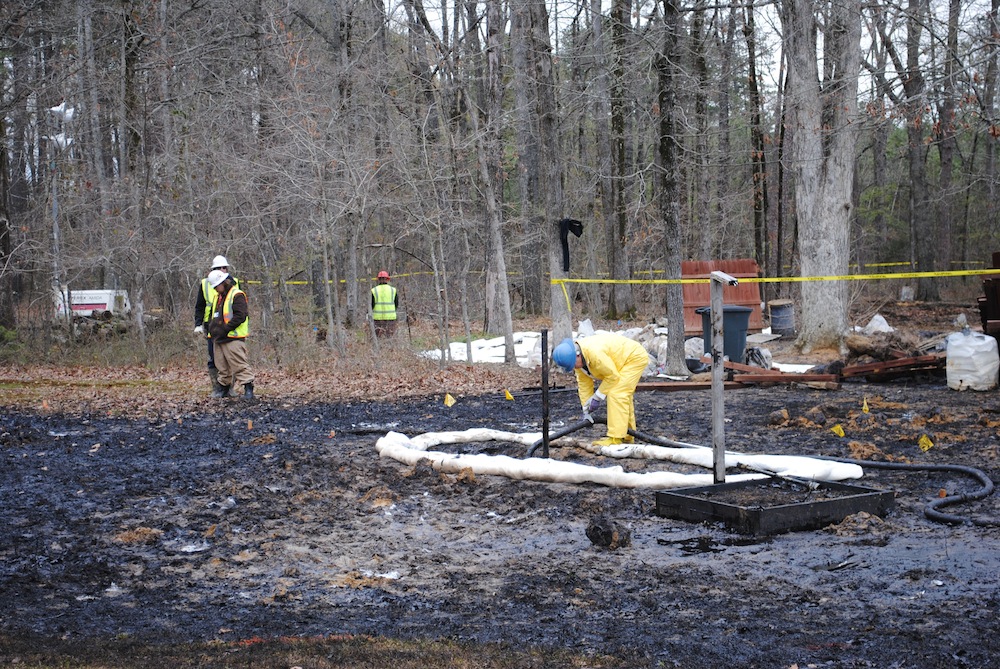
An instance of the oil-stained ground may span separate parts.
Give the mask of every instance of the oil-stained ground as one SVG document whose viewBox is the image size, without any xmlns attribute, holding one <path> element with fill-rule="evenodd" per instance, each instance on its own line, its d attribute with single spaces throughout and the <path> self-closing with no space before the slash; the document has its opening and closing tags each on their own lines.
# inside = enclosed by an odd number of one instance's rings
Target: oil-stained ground
<svg viewBox="0 0 1000 669">
<path fill-rule="evenodd" d="M 1000 534 L 997 496 L 941 509 L 983 525 L 938 523 L 924 516 L 925 505 L 939 497 L 977 490 L 980 483 L 956 472 L 866 470 L 858 485 L 896 492 L 895 507 L 884 519 L 855 515 L 832 527 L 760 537 L 737 534 L 721 524 L 697 524 L 656 515 L 654 491 L 439 473 L 422 463 L 414 467 L 378 457 L 374 443 L 390 429 L 409 435 L 481 427 L 523 432 L 541 429 L 541 394 L 530 391 L 462 397 L 449 409 L 438 395 L 402 401 L 311 404 L 228 400 L 224 409 L 151 420 L 6 411 L 0 419 L 0 635 L 78 640 L 125 637 L 162 643 L 344 633 L 557 647 L 631 658 L 635 666 L 987 667 L 1000 655 L 996 621 L 1000 610 Z M 726 444 L 731 450 L 966 465 L 999 479 L 997 394 L 951 391 L 940 376 L 881 383 L 847 382 L 838 391 L 779 386 L 725 392 Z M 710 392 L 640 392 L 635 400 L 639 426 L 647 434 L 698 444 L 711 445 Z M 609 461 L 568 445 L 551 450 L 553 458 L 640 470 L 693 470 L 668 463 Z M 591 542 L 585 530 L 599 516 L 628 531 L 630 541 L 615 550 Z M 580 408 L 574 391 L 551 393 L 553 429 L 575 418 Z M 526 448 L 505 443 L 477 443 L 441 449 L 523 456 Z M 582 437 L 602 436 L 594 427 Z"/>
</svg>

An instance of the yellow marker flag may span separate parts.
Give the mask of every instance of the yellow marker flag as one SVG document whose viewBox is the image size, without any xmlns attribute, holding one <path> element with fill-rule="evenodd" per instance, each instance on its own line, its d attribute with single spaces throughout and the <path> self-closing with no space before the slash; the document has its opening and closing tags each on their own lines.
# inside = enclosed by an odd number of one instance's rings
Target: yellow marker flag
<svg viewBox="0 0 1000 669">
<path fill-rule="evenodd" d="M 867 397 L 865 397 L 863 401 L 863 404 L 862 409 L 863 413 L 868 414 L 869 412 L 869 406 L 867 402 Z"/>
<path fill-rule="evenodd" d="M 922 434 L 918 442 L 919 447 L 923 452 L 927 452 L 934 446 L 933 442 L 926 434 Z"/>
<path fill-rule="evenodd" d="M 514 398 L 510 392 L 508 391 L 510 390 L 505 389 L 505 398 L 508 400 L 513 400 Z"/>
<path fill-rule="evenodd" d="M 830 430 L 839 437 L 845 437 L 845 432 L 843 428 L 840 424 L 835 424 Z"/>
<path fill-rule="evenodd" d="M 456 401 L 450 394 L 446 393 L 444 398 L 444 402 L 445 406 L 450 407 L 454 405 Z"/>
</svg>

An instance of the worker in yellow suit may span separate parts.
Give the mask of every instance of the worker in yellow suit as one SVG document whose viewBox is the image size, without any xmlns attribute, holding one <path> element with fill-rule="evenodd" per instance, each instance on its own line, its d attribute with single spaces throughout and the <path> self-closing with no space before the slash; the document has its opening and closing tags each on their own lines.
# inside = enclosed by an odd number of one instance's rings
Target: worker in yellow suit
<svg viewBox="0 0 1000 669">
<path fill-rule="evenodd" d="M 553 350 L 552 361 L 565 372 L 575 371 L 584 417 L 593 421 L 592 414 L 607 402 L 607 437 L 593 443 L 599 446 L 614 445 L 633 441 L 627 430 L 636 428 L 633 397 L 638 383 L 649 362 L 649 356 L 642 344 L 626 337 L 611 333 L 600 333 L 577 340 L 565 339 Z"/>
</svg>

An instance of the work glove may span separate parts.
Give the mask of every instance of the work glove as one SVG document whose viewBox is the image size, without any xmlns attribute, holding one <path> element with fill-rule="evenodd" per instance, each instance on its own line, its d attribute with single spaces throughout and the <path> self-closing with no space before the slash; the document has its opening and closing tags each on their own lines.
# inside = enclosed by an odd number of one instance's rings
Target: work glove
<svg viewBox="0 0 1000 669">
<path fill-rule="evenodd" d="M 587 401 L 584 408 L 586 413 L 592 414 L 599 410 L 603 406 L 606 396 L 598 391 L 595 392 Z"/>
<path fill-rule="evenodd" d="M 194 333 L 197 334 L 204 334 L 204 327 L 203 325 L 199 325 L 194 328 Z"/>
<path fill-rule="evenodd" d="M 596 422 L 593 416 L 590 412 L 587 405 L 582 406 L 582 412 L 583 418 L 593 424 Z"/>
</svg>

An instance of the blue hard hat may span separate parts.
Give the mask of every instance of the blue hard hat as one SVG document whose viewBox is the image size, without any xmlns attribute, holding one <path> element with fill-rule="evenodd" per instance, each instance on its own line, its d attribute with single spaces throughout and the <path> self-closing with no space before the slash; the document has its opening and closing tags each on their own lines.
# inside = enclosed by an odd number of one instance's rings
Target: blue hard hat
<svg viewBox="0 0 1000 669">
<path fill-rule="evenodd" d="M 574 370 L 576 362 L 576 348 L 572 338 L 565 338 L 562 342 L 555 347 L 552 353 L 552 362 L 558 366 L 563 371 L 568 373 Z"/>
</svg>

